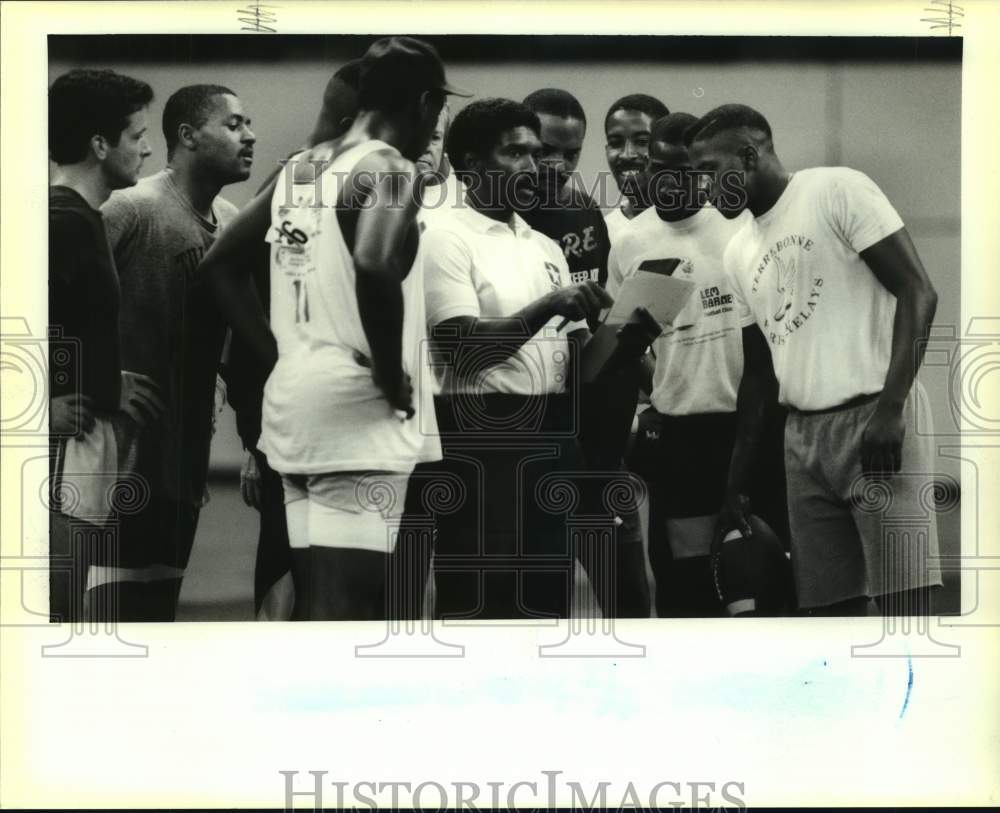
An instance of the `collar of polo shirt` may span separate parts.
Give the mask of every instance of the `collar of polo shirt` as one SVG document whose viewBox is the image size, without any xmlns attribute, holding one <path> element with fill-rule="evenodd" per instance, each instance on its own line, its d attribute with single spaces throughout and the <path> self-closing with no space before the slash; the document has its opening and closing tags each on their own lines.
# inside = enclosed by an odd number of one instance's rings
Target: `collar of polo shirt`
<svg viewBox="0 0 1000 813">
<path fill-rule="evenodd" d="M 470 229 L 483 233 L 487 233 L 499 229 L 507 233 L 511 233 L 511 226 L 488 216 L 467 205 L 457 213 Z M 526 237 L 531 231 L 531 227 L 515 212 L 513 218 L 513 233 L 518 237 Z"/>
</svg>

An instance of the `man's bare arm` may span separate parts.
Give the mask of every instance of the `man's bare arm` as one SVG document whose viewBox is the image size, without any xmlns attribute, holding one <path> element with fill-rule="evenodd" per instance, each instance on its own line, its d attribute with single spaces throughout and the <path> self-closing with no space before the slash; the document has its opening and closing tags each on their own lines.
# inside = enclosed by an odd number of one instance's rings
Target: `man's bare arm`
<svg viewBox="0 0 1000 813">
<path fill-rule="evenodd" d="M 899 471 L 901 464 L 901 452 L 905 426 L 902 415 L 903 407 L 923 358 L 926 342 L 937 305 L 937 295 L 918 256 L 908 232 L 903 228 L 881 240 L 859 254 L 882 285 L 895 296 L 897 302 L 892 335 L 891 355 L 884 386 L 875 410 L 864 432 L 862 443 L 862 468 L 866 473 L 885 474 Z"/>
<path fill-rule="evenodd" d="M 263 306 L 253 281 L 253 271 L 257 264 L 267 261 L 269 250 L 265 238 L 270 222 L 270 204 L 276 176 L 237 216 L 221 233 L 202 260 L 199 273 L 204 276 L 213 291 L 219 307 L 235 334 L 243 340 L 261 363 L 263 370 L 269 371 L 277 361 L 277 347 L 268 325 Z"/>
<path fill-rule="evenodd" d="M 366 180 L 371 184 L 357 220 L 352 254 L 356 275 L 356 293 L 361 321 L 371 353 L 375 381 L 395 408 L 410 412 L 412 398 L 402 359 L 402 339 L 404 310 L 402 284 L 413 257 L 404 256 L 407 236 L 414 227 L 418 204 L 414 191 L 414 171 L 412 163 L 398 156 L 375 152 L 361 161 L 354 173 L 359 182 Z"/>
<path fill-rule="evenodd" d="M 555 316 L 562 316 L 567 320 L 580 321 L 614 303 L 610 296 L 595 283 L 589 281 L 556 290 L 536 300 L 509 317 L 493 318 L 458 316 L 442 321 L 432 331 L 438 348 L 454 350 L 460 348 L 463 341 L 495 339 L 497 343 L 487 362 L 492 365 L 515 354 L 530 338 L 536 334 Z M 470 374 L 476 374 L 477 370 L 469 370 Z M 575 331 L 588 335 L 588 331 Z"/>
<path fill-rule="evenodd" d="M 742 330 L 744 367 L 737 397 L 737 431 L 728 474 L 724 507 L 719 519 L 719 529 L 728 530 L 736 526 L 746 535 L 750 535 L 746 494 L 754 461 L 756 457 L 767 409 L 777 398 L 777 384 L 770 352 L 765 338 L 757 325 L 752 325 Z"/>
</svg>

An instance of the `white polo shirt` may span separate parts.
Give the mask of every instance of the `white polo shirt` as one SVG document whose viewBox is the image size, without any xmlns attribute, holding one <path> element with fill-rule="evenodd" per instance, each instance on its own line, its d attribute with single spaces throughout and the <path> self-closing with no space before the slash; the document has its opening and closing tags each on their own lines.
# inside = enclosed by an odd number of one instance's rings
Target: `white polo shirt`
<svg viewBox="0 0 1000 813">
<path fill-rule="evenodd" d="M 844 167 L 821 167 L 797 171 L 771 210 L 752 220 L 735 235 L 725 253 L 724 262 L 736 295 L 751 311 L 744 323 L 757 322 L 770 346 L 782 404 L 802 410 L 819 410 L 837 406 L 855 397 L 882 391 L 888 369 L 896 299 L 877 279 L 859 253 L 903 227 L 903 221 L 877 185 L 863 173 Z"/>
<path fill-rule="evenodd" d="M 571 284 L 568 268 L 561 250 L 551 239 L 533 230 L 515 213 L 512 225 L 491 219 L 469 206 L 453 210 L 450 216 L 429 224 L 422 237 L 421 252 L 424 264 L 427 318 L 429 329 L 454 317 L 495 318 L 508 317 L 554 290 Z M 472 383 L 466 376 L 456 377 L 453 360 L 460 366 L 465 358 L 473 359 L 475 340 L 465 348 L 459 358 L 437 363 L 443 392 L 500 393 L 534 395 L 564 392 L 569 355 L 568 334 L 587 326 L 585 322 L 573 322 L 557 331 L 562 317 L 554 317 L 513 355 L 491 366 Z M 483 341 L 483 352 L 489 352 L 490 341 Z"/>
</svg>

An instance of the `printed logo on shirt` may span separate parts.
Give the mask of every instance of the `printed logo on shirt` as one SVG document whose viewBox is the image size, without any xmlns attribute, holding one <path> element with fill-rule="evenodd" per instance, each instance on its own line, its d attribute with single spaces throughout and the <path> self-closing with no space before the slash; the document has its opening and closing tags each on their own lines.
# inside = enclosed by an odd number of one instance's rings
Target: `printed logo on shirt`
<svg viewBox="0 0 1000 813">
<path fill-rule="evenodd" d="M 300 276 L 311 272 L 314 266 L 313 251 L 314 238 L 319 234 L 321 211 L 317 208 L 305 206 L 295 210 L 284 207 L 280 207 L 268 233 L 268 240 L 277 250 L 274 258 L 276 266 L 281 268 L 287 275 Z"/>
<path fill-rule="evenodd" d="M 580 258 L 584 252 L 589 252 L 595 250 L 597 246 L 597 242 L 594 236 L 594 226 L 586 226 L 580 234 L 573 232 L 564 234 L 560 241 L 562 245 L 564 254 L 568 260 L 571 256 Z"/>
<path fill-rule="evenodd" d="M 308 242 L 309 238 L 301 229 L 296 228 L 287 220 L 283 220 L 278 228 L 278 241 L 282 242 L 291 247 L 298 247 L 303 245 Z"/>
<path fill-rule="evenodd" d="M 756 293 L 761 283 L 761 279 L 765 272 L 778 260 L 781 253 L 787 249 L 799 249 L 803 252 L 810 252 L 814 244 L 812 239 L 802 235 L 789 235 L 779 240 L 762 256 L 761 260 L 753 274 L 751 282 L 751 292 Z"/>
<path fill-rule="evenodd" d="M 591 281 L 597 282 L 599 279 L 599 268 L 596 267 L 588 270 L 571 271 L 570 276 L 572 283 L 576 284 Z"/>
<path fill-rule="evenodd" d="M 193 247 L 179 253 L 174 256 L 174 265 L 187 283 L 193 282 L 198 267 L 206 249 L 204 245 Z"/>
<path fill-rule="evenodd" d="M 817 307 L 823 288 L 823 277 L 809 274 L 807 258 L 814 245 L 814 240 L 803 235 L 789 235 L 777 241 L 762 257 L 752 277 L 751 292 L 762 296 L 767 310 L 763 324 L 764 332 L 771 344 L 777 346 L 783 345 L 787 339 L 807 322 Z M 800 300 L 805 299 L 796 311 L 796 295 Z"/>
<path fill-rule="evenodd" d="M 706 315 L 713 315 L 725 313 L 732 311 L 732 302 L 733 298 L 732 294 L 723 294 L 718 286 L 711 286 L 700 290 L 700 295 L 703 309 Z"/>
<path fill-rule="evenodd" d="M 546 261 L 544 265 L 549 276 L 553 289 L 562 288 L 562 283 L 558 267 L 552 263 Z"/>
</svg>

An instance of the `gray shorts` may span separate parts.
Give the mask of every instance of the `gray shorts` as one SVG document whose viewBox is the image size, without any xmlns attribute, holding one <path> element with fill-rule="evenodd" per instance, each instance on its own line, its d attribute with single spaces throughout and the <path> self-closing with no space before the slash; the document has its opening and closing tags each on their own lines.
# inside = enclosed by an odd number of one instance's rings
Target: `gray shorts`
<svg viewBox="0 0 1000 813">
<path fill-rule="evenodd" d="M 881 482 L 861 476 L 861 441 L 863 431 L 877 404 L 874 398 L 854 406 L 822 413 L 802 413 L 790 410 L 785 429 L 785 458 L 793 569 L 799 604 L 803 608 L 813 608 L 863 596 L 877 596 L 941 583 L 940 569 L 927 561 L 939 555 L 934 494 L 935 473 L 933 439 L 929 434 L 917 435 L 916 413 L 929 417 L 929 404 L 924 389 L 915 383 L 903 410 L 906 429 L 902 450 L 902 471 Z"/>
</svg>

